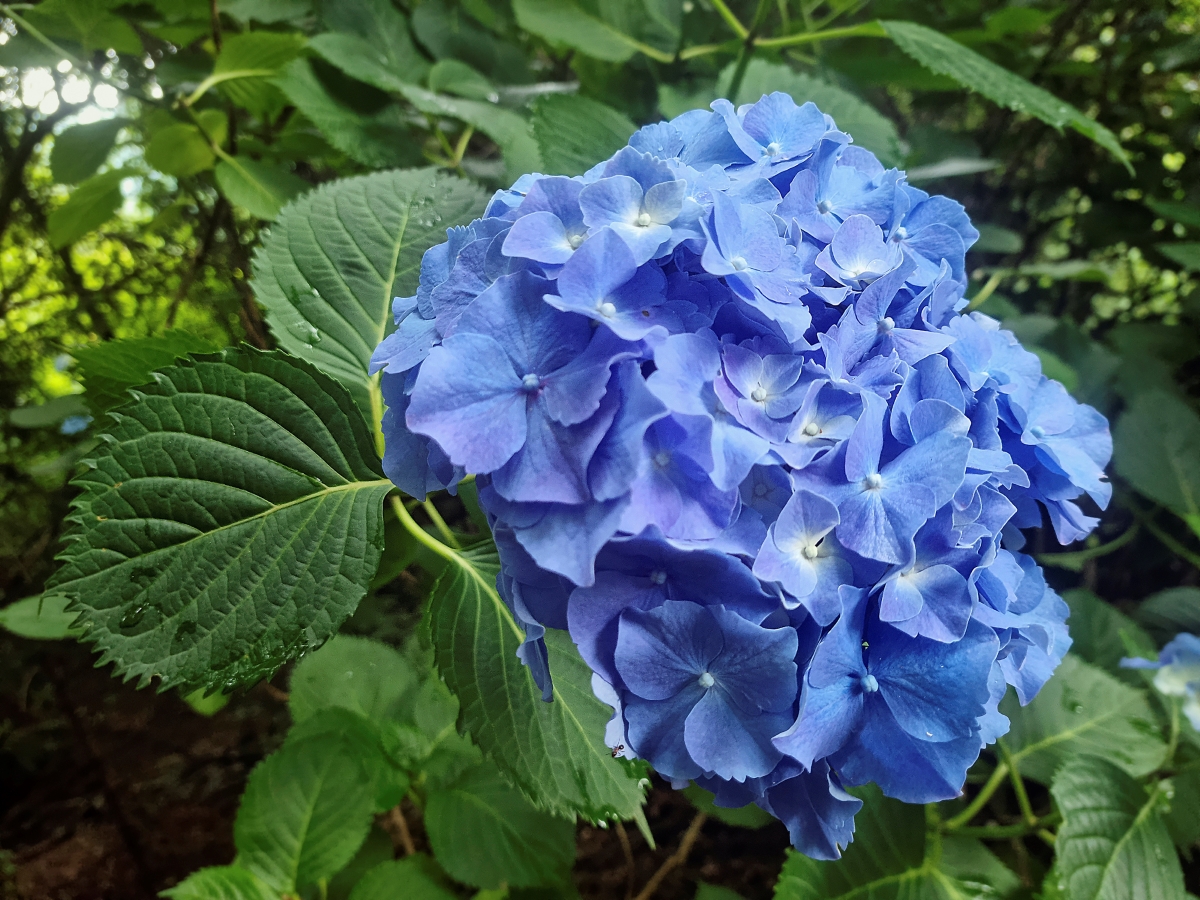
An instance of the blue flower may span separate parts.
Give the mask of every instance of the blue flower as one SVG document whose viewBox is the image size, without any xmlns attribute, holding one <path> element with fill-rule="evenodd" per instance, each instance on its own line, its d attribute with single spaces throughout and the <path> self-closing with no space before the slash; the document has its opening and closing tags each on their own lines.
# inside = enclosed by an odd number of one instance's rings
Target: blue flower
<svg viewBox="0 0 1200 900">
<path fill-rule="evenodd" d="M 1163 647 L 1156 662 L 1142 659 L 1122 659 L 1121 665 L 1129 668 L 1158 669 L 1153 682 L 1156 689 L 1166 696 L 1185 698 L 1182 709 L 1194 729 L 1200 732 L 1200 637 L 1187 633 L 1180 633 Z"/>
<path fill-rule="evenodd" d="M 524 637 L 517 652 L 547 700 L 554 697 L 544 629 L 566 627 L 593 673 L 593 691 L 616 711 L 605 738 L 621 755 L 643 758 L 678 786 L 694 778 L 726 806 L 756 803 L 782 820 L 800 851 L 833 859 L 851 839 L 857 802 L 843 788 L 874 780 L 887 795 L 917 803 L 957 796 L 971 762 L 1009 727 L 998 706 L 1009 685 L 1028 704 L 1052 674 L 1071 644 L 1066 607 L 1023 548 L 1023 531 L 1049 521 L 1061 543 L 1089 534 L 1112 491 L 1104 473 L 1112 447 L 1106 419 L 1042 373 L 1041 362 L 995 320 L 965 309 L 965 252 L 979 236 L 959 203 L 918 190 L 843 134 L 815 107 L 776 93 L 736 110 L 726 100 L 638 130 L 625 148 L 579 177 L 528 175 L 494 195 L 483 216 L 424 254 L 416 295 L 394 300 L 395 327 L 372 355 L 384 396 L 385 471 L 402 490 L 418 498 L 473 474 L 501 559 L 497 588 Z M 1158 678 L 1195 708 L 1200 641 L 1182 637 L 1165 649 Z"/>
<path fill-rule="evenodd" d="M 627 687 L 625 714 L 631 746 L 667 778 L 693 778 L 705 773 L 737 781 L 768 774 L 782 758 L 770 739 L 789 723 L 796 690 L 797 634 L 791 627 L 768 629 L 754 624 L 719 606 L 707 607 L 687 601 L 667 601 L 649 612 L 630 607 L 621 613 L 615 656 L 616 670 Z"/>
</svg>

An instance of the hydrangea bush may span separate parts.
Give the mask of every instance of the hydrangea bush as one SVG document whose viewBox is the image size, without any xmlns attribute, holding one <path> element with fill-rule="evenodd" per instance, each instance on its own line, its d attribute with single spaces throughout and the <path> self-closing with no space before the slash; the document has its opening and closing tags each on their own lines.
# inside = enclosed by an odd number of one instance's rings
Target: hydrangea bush
<svg viewBox="0 0 1200 900">
<path fill-rule="evenodd" d="M 1010 684 L 1024 705 L 1036 695 L 1070 647 L 1064 604 L 1023 549 L 1022 529 L 1048 522 L 1064 545 L 1087 535 L 1097 524 L 1081 504 L 1107 505 L 1111 442 L 1106 419 L 1043 374 L 1039 360 L 993 319 L 967 309 L 964 253 L 979 236 L 959 203 L 920 191 L 859 146 L 815 106 L 776 92 L 739 109 L 725 100 L 635 132 L 627 146 L 580 177 L 528 175 L 494 196 L 481 219 L 455 228 L 423 257 L 418 292 L 393 304 L 397 327 L 374 351 L 386 403 L 384 470 L 395 484 L 418 499 L 473 475 L 500 553 L 499 591 L 526 635 L 519 653 L 549 701 L 553 690 L 544 630 L 567 629 L 593 673 L 593 691 L 617 710 L 606 734 L 614 755 L 641 758 L 677 786 L 695 780 L 727 807 L 756 803 L 786 823 L 795 847 L 815 858 L 835 858 L 851 838 L 859 802 L 845 788 L 874 781 L 889 796 L 917 804 L 956 797 L 980 751 L 1009 728 L 997 705 Z"/>
</svg>

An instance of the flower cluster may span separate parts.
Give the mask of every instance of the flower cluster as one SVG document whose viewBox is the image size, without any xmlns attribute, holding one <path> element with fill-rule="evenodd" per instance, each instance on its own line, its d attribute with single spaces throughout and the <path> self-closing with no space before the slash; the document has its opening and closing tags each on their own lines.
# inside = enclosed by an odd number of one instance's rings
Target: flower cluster
<svg viewBox="0 0 1200 900">
<path fill-rule="evenodd" d="M 843 787 L 876 781 L 888 795 L 916 803 L 955 797 L 980 749 L 1008 728 L 997 704 L 1009 683 L 1025 703 L 1039 690 L 1069 647 L 1065 605 L 1022 549 L 1020 528 L 1050 523 L 1064 544 L 1086 535 L 1096 524 L 1076 502 L 1086 494 L 1103 508 L 1111 493 L 1103 471 L 1112 450 L 1106 420 L 1042 374 L 1039 360 L 987 315 L 964 314 L 965 252 L 978 235 L 959 203 L 921 191 L 859 147 L 816 107 L 777 92 L 740 109 L 725 101 L 637 131 L 622 150 L 581 177 L 527 176 L 493 198 L 485 215 L 425 254 L 417 296 L 395 300 L 397 327 L 374 354 L 387 404 L 385 469 L 398 486 L 418 498 L 473 473 L 503 561 L 498 587 L 528 636 L 519 653 L 551 699 L 543 629 L 567 629 L 594 673 L 593 689 L 616 709 L 607 740 L 679 785 L 695 779 L 729 807 L 755 802 L 785 822 L 798 849 L 828 859 L 851 839 L 858 802 Z"/>
<path fill-rule="evenodd" d="M 1183 698 L 1182 711 L 1194 729 L 1200 732 L 1200 636 L 1187 633 L 1180 633 L 1163 647 L 1156 661 L 1137 658 L 1125 658 L 1120 662 L 1123 667 L 1141 669 L 1157 669 L 1153 685 L 1161 693 L 1166 696 Z"/>
</svg>

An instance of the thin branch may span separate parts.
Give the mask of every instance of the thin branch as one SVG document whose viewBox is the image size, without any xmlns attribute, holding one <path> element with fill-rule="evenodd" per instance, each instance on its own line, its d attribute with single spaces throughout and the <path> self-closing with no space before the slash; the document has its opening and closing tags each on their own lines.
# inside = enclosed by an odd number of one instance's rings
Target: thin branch
<svg viewBox="0 0 1200 900">
<path fill-rule="evenodd" d="M 1002 739 L 998 739 L 996 744 L 999 757 L 1008 768 L 1011 782 L 1017 798 L 1018 804 L 1026 823 L 1032 826 L 1037 825 L 1038 819 L 1032 808 L 1022 777 L 1010 751 Z"/>
<path fill-rule="evenodd" d="M 221 194 L 215 203 L 200 245 L 188 270 L 184 275 L 173 299 L 165 321 L 165 327 L 169 329 L 173 327 L 178 310 L 194 283 L 199 271 L 212 248 L 219 221 L 223 216 L 228 205 L 225 197 Z"/>
<path fill-rule="evenodd" d="M 723 0 L 710 0 L 721 17 L 740 40 L 745 40 L 749 34 L 749 30 L 738 20 L 736 16 Z"/>
<path fill-rule="evenodd" d="M 633 900 L 648 900 L 654 893 L 668 874 L 676 868 L 684 864 L 707 818 L 705 813 L 699 812 L 693 819 L 684 835 L 676 852 L 667 858 Z"/>
<path fill-rule="evenodd" d="M 1200 556 L 1189 549 L 1169 534 L 1154 522 L 1152 516 L 1144 512 L 1136 506 L 1131 504 L 1131 508 L 1134 514 L 1143 526 L 1171 551 L 1196 568 L 1200 568 Z"/>
<path fill-rule="evenodd" d="M 614 829 L 616 833 L 624 855 L 626 864 L 626 889 L 625 896 L 626 900 L 632 898 L 635 885 L 636 870 L 632 847 L 627 833 L 624 828 L 623 824 L 620 820 L 616 820 Z"/>
<path fill-rule="evenodd" d="M 943 831 L 953 832 L 966 825 L 979 813 L 1004 781 L 1008 773 L 1008 766 L 1005 762 L 1001 761 L 993 772 L 991 776 L 979 793 L 967 807 L 955 816 L 945 821 L 942 826 Z"/>
<path fill-rule="evenodd" d="M 383 823 L 393 840 L 393 845 L 402 849 L 405 855 L 412 855 L 416 853 L 416 848 L 406 819 L 399 803 L 385 814 Z"/>
<path fill-rule="evenodd" d="M 436 508 L 432 501 L 427 499 L 422 503 L 422 507 L 429 517 L 445 543 L 456 550 L 462 550 L 461 545 L 445 521 Z"/>
</svg>

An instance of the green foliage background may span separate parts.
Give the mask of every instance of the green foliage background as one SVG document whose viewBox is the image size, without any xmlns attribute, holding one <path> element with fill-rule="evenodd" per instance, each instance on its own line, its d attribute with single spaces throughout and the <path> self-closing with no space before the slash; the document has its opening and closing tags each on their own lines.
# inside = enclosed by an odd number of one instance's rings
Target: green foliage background
<svg viewBox="0 0 1200 900">
<path fill-rule="evenodd" d="M 1184 897 L 1183 869 L 1200 839 L 1200 738 L 1181 720 L 1178 705 L 1117 665 L 1124 654 L 1150 654 L 1178 630 L 1200 631 L 1200 116 L 1200 6 L 1193 0 L 1031 2 L 848 0 L 47 0 L 0 7 L 0 596 L 0 624 L 32 637 L 66 634 L 63 597 L 87 595 L 78 624 L 122 676 L 208 690 L 249 682 L 329 639 L 365 592 L 370 599 L 413 564 L 432 593 L 422 628 L 397 650 L 340 636 L 294 670 L 289 742 L 253 773 L 236 829 L 237 866 L 206 870 L 173 890 L 173 897 L 386 896 L 394 883 L 429 898 L 540 886 L 569 895 L 570 817 L 632 819 L 643 827 L 641 773 L 609 758 L 596 733 L 606 716 L 568 639 L 551 635 L 559 703 L 546 706 L 513 660 L 511 621 L 489 584 L 496 563 L 476 521 L 415 523 L 398 497 L 384 516 L 376 457 L 381 400 L 365 361 L 389 326 L 390 297 L 412 292 L 421 254 L 449 224 L 471 218 L 489 192 L 527 171 L 576 174 L 613 152 L 637 126 L 727 97 L 746 103 L 773 89 L 816 102 L 888 164 L 905 166 L 913 183 L 964 201 L 983 236 L 969 257 L 972 306 L 998 318 L 1040 356 L 1045 371 L 1115 422 L 1114 505 L 1087 543 L 1063 550 L 1035 538 L 1033 549 L 1072 606 L 1075 652 L 1033 705 L 1007 708 L 1014 731 L 972 774 L 971 800 L 916 809 L 866 793 L 858 840 L 839 864 L 789 858 L 776 897 Z M 173 432 L 125 415 L 115 430 L 105 414 L 179 356 L 244 343 L 252 347 L 175 366 L 137 394 L 133 410 L 154 410 L 265 378 L 300 400 L 246 404 L 239 416 L 280 426 L 294 479 L 277 487 L 271 510 L 245 511 L 219 488 L 191 497 L 197 556 L 227 553 L 250 517 L 313 505 L 326 517 L 320 553 L 338 564 L 273 593 L 214 589 L 217 605 L 255 610 L 287 593 L 278 628 L 198 642 L 189 600 L 205 592 L 166 532 L 151 537 L 153 563 L 105 569 L 103 550 L 126 538 L 106 490 L 144 461 L 96 435 L 160 443 L 182 496 L 200 476 L 175 472 L 179 444 L 208 426 L 184 404 Z M 407 796 L 420 800 L 435 857 L 380 862 L 370 822 Z M 762 824 L 750 811 L 721 811 L 693 792 L 697 808 L 740 827 Z M 323 264 L 323 251 L 339 242 L 359 248 L 363 265 Z M 364 693 L 347 698 L 330 687 L 365 660 Z M 220 452 L 251 453 L 268 474 L 275 450 L 239 445 L 235 427 Z M 500 707 L 487 680 L 499 658 L 511 667 Z M 493 843 L 464 855 L 451 836 L 475 829 Z M 65 521 L 76 540 L 52 577 Z M 100 460 L 85 480 L 66 485 L 84 457 Z M 465 610 L 484 643 L 465 641 L 458 623 Z"/>
</svg>

